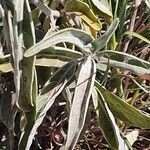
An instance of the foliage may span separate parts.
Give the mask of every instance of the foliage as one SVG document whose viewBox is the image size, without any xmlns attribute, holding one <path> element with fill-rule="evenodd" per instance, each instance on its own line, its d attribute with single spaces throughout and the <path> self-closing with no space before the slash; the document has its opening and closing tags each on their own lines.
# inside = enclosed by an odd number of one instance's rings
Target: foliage
<svg viewBox="0 0 150 150">
<path fill-rule="evenodd" d="M 111 149 L 132 149 L 131 145 L 135 142 L 138 132 L 136 131 L 126 135 L 121 127 L 125 125 L 149 129 L 150 127 L 150 115 L 133 106 L 137 98 L 145 92 L 149 94 L 149 88 L 146 82 L 150 80 L 150 64 L 149 59 L 146 54 L 144 58 L 138 58 L 136 51 L 140 51 L 135 47 L 135 53 L 131 52 L 129 43 L 132 43 L 132 39 L 136 36 L 136 43 L 140 43 L 149 44 L 150 42 L 145 33 L 147 29 L 143 30 L 143 35 L 141 35 L 141 31 L 136 24 L 131 24 L 128 31 L 125 30 L 127 17 L 128 19 L 131 6 L 128 9 L 127 1 L 110 1 L 88 0 L 81 1 L 77 0 L 65 1 L 61 1 L 57 0 L 53 1 L 24 0 L 21 4 L 19 0 L 9 1 L 0 0 L 0 4 L 1 30 L 1 45 L 0 65 L 1 77 L 5 74 L 11 72 L 13 75 L 14 82 L 10 84 L 16 86 L 10 89 L 9 86 L 3 87 L 0 103 L 0 116 L 1 120 L 8 129 L 10 141 L 8 146 L 12 150 L 14 147 L 15 119 L 20 113 L 20 126 L 18 129 L 21 133 L 19 137 L 18 149 L 30 149 L 34 137 L 46 114 L 61 94 L 66 101 L 66 110 L 68 113 L 68 128 L 66 140 L 60 148 L 61 150 L 68 149 L 74 149 L 76 144 L 85 132 L 86 124 L 88 117 L 88 112 L 92 106 L 97 116 L 98 122 L 102 132 L 108 144 Z M 116 81 L 109 91 L 108 86 L 112 80 Z M 134 85 L 129 85 L 128 79 L 134 80 Z M 137 29 L 137 33 L 132 31 L 132 26 Z M 141 4 L 135 3 L 137 8 L 134 13 L 136 13 L 137 9 Z M 148 8 L 144 13 L 148 15 Z M 134 89 L 127 92 L 128 88 Z M 146 17 L 145 22 L 150 20 Z M 133 15 L 131 20 L 135 21 Z M 120 128 L 118 122 L 122 123 Z M 128 82 L 124 84 L 123 80 Z M 44 68 L 46 72 L 42 72 Z M 122 5 L 122 10 L 119 9 Z"/>
</svg>

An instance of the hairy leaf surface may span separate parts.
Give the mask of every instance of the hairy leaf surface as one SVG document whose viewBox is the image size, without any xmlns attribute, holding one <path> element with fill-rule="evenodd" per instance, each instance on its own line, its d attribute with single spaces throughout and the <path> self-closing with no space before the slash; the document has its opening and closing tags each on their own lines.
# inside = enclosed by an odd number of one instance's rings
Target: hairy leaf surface
<svg viewBox="0 0 150 150">
<path fill-rule="evenodd" d="M 88 53 L 89 55 L 90 51 L 88 48 L 86 50 L 85 47 L 86 45 L 93 41 L 93 37 L 85 32 L 81 30 L 69 28 L 70 29 L 65 29 L 57 32 L 45 38 L 41 41 L 36 44 L 27 51 L 26 51 L 24 56 L 27 57 L 33 56 L 34 55 L 38 53 L 42 50 L 55 45 L 56 44 L 63 42 L 66 42 L 74 44 L 80 48 L 81 48 L 81 51 L 86 54 Z"/>
<path fill-rule="evenodd" d="M 76 88 L 75 87 L 75 91 L 72 104 L 71 109 L 69 120 L 69 126 L 68 131 L 66 144 L 61 148 L 64 149 L 72 149 L 74 148 L 77 141 L 84 126 L 86 115 L 92 90 L 94 84 L 96 69 L 95 63 L 93 59 L 89 56 L 88 58 L 84 60 L 85 61 L 81 64 L 81 68 L 80 70 Z"/>
</svg>

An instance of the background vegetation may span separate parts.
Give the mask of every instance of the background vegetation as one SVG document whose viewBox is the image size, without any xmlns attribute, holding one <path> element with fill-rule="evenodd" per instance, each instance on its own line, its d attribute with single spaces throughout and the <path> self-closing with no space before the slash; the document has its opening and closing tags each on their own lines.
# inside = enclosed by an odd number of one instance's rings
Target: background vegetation
<svg viewBox="0 0 150 150">
<path fill-rule="evenodd" d="M 11 150 L 16 149 L 25 150 L 32 149 L 59 149 L 63 150 L 72 149 L 117 149 L 121 150 L 128 149 L 146 149 L 150 147 L 150 114 L 150 34 L 150 0 L 136 0 L 134 1 L 122 0 L 45 0 L 41 1 L 37 0 L 5 0 L 0 0 L 0 86 L 0 149 L 7 149 Z"/>
</svg>

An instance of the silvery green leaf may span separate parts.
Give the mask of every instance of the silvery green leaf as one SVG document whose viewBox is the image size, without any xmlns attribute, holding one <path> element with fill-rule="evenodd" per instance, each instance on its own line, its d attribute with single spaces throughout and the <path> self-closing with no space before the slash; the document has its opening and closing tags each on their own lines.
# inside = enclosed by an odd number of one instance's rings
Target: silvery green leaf
<svg viewBox="0 0 150 150">
<path fill-rule="evenodd" d="M 91 1 L 100 11 L 109 16 L 112 17 L 112 13 L 111 13 L 109 4 L 107 0 L 91 0 Z"/>
<path fill-rule="evenodd" d="M 104 47 L 109 41 L 112 36 L 116 30 L 118 26 L 119 22 L 119 20 L 117 17 L 111 24 L 108 29 L 104 34 L 104 35 L 101 36 L 97 39 L 92 42 L 93 50 L 94 52 L 95 50 L 95 54 L 96 53 Z"/>
<path fill-rule="evenodd" d="M 69 124 L 67 138 L 66 144 L 62 147 L 60 148 L 63 149 L 74 149 L 76 143 L 79 137 L 84 126 L 86 115 L 89 103 L 90 97 L 91 97 L 92 89 L 94 84 L 96 69 L 96 65 L 93 59 L 89 56 L 81 63 L 81 67 L 79 73 L 79 75 L 76 88 L 75 87 L 75 91 L 71 108 L 69 119 Z"/>
<path fill-rule="evenodd" d="M 109 58 L 109 62 L 110 66 L 113 66 L 119 68 L 128 70 L 133 73 L 141 76 L 142 75 L 146 74 L 150 74 L 150 63 L 146 61 L 131 55 L 126 53 L 110 50 L 106 50 L 102 51 L 97 54 L 98 58 L 100 58 L 100 63 L 102 63 L 107 64 L 108 62 L 108 56 Z"/>
<path fill-rule="evenodd" d="M 29 120 L 29 122 L 27 122 L 27 124 L 23 132 L 22 132 L 19 144 L 19 148 L 29 150 L 32 143 L 33 138 L 37 131 L 37 129 L 42 122 L 46 114 L 46 113 L 50 108 L 54 102 L 56 97 L 60 94 L 68 82 L 72 77 L 74 74 L 76 70 L 77 64 L 77 62 L 71 62 L 69 63 L 68 63 L 56 71 L 51 77 L 45 84 L 38 96 L 36 100 L 36 112 L 33 111 L 34 114 L 35 112 L 35 117 L 31 112 L 27 113 L 27 120 Z"/>
<path fill-rule="evenodd" d="M 80 48 L 82 52 L 83 53 L 87 54 L 88 53 L 89 55 L 90 51 L 89 48 L 85 46 L 93 41 L 93 37 L 87 33 L 81 30 L 70 28 L 67 29 L 64 29 L 57 32 L 49 36 L 47 36 L 42 40 L 36 44 L 26 51 L 24 55 L 25 57 L 29 57 L 34 55 L 47 48 L 55 45 L 62 42 L 66 42 L 74 44 Z"/>
<path fill-rule="evenodd" d="M 43 50 L 39 53 L 38 53 L 36 57 L 39 58 L 48 58 L 57 57 L 58 59 L 65 58 L 71 60 L 75 60 L 83 57 L 83 54 L 80 52 L 70 49 L 62 47 L 54 46 L 55 47 L 51 47 Z"/>
</svg>

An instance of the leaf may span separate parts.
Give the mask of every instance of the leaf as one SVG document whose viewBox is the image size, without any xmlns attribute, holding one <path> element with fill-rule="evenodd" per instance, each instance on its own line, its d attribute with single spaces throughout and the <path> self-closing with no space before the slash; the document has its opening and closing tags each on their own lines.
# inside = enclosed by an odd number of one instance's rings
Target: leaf
<svg viewBox="0 0 150 150">
<path fill-rule="evenodd" d="M 111 66 L 119 68 L 128 70 L 134 74 L 141 76 L 142 75 L 146 74 L 150 74 L 150 69 L 146 69 L 142 67 L 137 67 L 139 66 L 132 65 L 122 62 L 110 60 L 109 63 L 110 65 Z M 108 62 L 106 63 L 105 59 L 104 62 L 101 62 L 107 64 Z"/>
<path fill-rule="evenodd" d="M 108 50 L 104 50 L 106 51 L 102 51 L 97 54 L 97 56 L 100 60 L 100 62 L 104 64 L 108 64 L 108 57 L 109 59 L 109 63 L 111 66 L 119 68 L 128 70 L 133 73 L 138 75 L 141 76 L 145 74 L 150 74 L 150 63 L 144 60 L 138 58 L 134 56 L 130 55 L 126 53 L 116 51 Z"/>
<path fill-rule="evenodd" d="M 11 64 L 9 63 L 2 63 L 4 64 L 0 64 L 0 74 L 1 72 L 5 73 L 9 72 L 13 70 Z"/>
<path fill-rule="evenodd" d="M 40 21 L 39 20 L 40 12 L 39 8 L 34 8 L 36 9 L 32 10 L 32 16 L 34 25 L 37 25 Z"/>
<path fill-rule="evenodd" d="M 131 145 L 135 144 L 134 143 L 137 139 L 139 132 L 138 130 L 134 130 L 130 132 L 124 137 L 126 137 L 130 144 Z"/>
<path fill-rule="evenodd" d="M 34 82 L 35 78 L 35 69 L 34 65 L 35 57 L 26 58 L 24 57 L 21 62 L 21 65 L 22 73 L 20 81 L 21 83 L 20 96 L 18 102 L 18 104 L 21 109 L 25 111 L 30 111 L 33 106 L 34 108 L 35 103 L 36 91 L 36 85 L 33 84 L 38 84 Z M 30 6 L 28 0 L 25 0 L 24 8 L 23 25 L 23 39 L 25 48 L 24 51 L 30 47 L 35 44 L 35 39 L 34 26 L 32 20 L 31 11 Z"/>
<path fill-rule="evenodd" d="M 67 63 L 69 62 L 67 61 L 61 60 L 54 58 L 38 58 L 37 60 L 36 58 L 35 65 L 37 66 L 41 66 L 45 67 L 43 66 L 48 67 L 54 67 L 58 68 L 61 67 Z"/>
<path fill-rule="evenodd" d="M 104 47 L 109 41 L 112 36 L 116 30 L 118 26 L 119 22 L 119 20 L 117 17 L 111 24 L 108 29 L 104 34 L 105 35 L 103 35 L 97 39 L 92 42 L 93 50 L 94 52 L 95 50 L 95 54 L 96 53 Z"/>
<path fill-rule="evenodd" d="M 93 87 L 92 92 L 92 99 L 93 103 L 96 113 L 96 114 L 99 119 L 99 103 L 98 99 L 99 99 L 98 93 L 95 87 Z"/>
<path fill-rule="evenodd" d="M 39 53 L 38 53 L 36 57 L 39 58 L 48 58 L 57 57 L 59 59 L 63 58 L 64 60 L 64 58 L 72 60 L 75 60 L 83 57 L 83 54 L 80 52 L 70 49 L 67 48 L 54 46 L 55 47 L 51 47 L 43 50 Z"/>
<path fill-rule="evenodd" d="M 33 21 L 31 9 L 29 4 L 28 1 L 25 0 L 24 10 L 23 23 L 23 39 L 25 48 L 28 49 L 35 44 L 36 39 L 35 38 L 35 31 Z"/>
<path fill-rule="evenodd" d="M 98 89 L 96 87 L 94 91 L 92 94 L 93 103 L 96 110 L 97 118 L 98 116 L 98 121 L 100 125 L 101 130 L 110 147 L 113 149 L 117 149 L 122 146 L 122 149 L 124 149 L 124 145 L 126 147 L 120 135 L 119 130 L 115 122 L 113 115 L 109 109 L 106 102 L 105 101 L 102 95 Z"/>
<path fill-rule="evenodd" d="M 8 72 L 12 71 L 12 67 L 9 61 L 10 57 L 10 54 L 6 55 L 2 56 L 4 57 L 0 57 L 0 73 L 3 72 L 7 73 Z"/>
<path fill-rule="evenodd" d="M 111 17 L 113 17 L 113 16 L 110 10 L 110 7 L 107 1 L 105 0 L 104 1 L 100 0 L 91 0 L 92 3 L 102 12 L 107 15 Z"/>
<path fill-rule="evenodd" d="M 82 24 L 84 27 L 84 31 L 85 31 L 90 34 L 95 38 L 97 38 L 97 31 L 93 29 L 85 22 L 82 23 Z"/>
<path fill-rule="evenodd" d="M 116 39 L 120 39 L 124 36 L 123 35 L 125 29 L 124 26 L 126 21 L 128 17 L 130 12 L 128 11 L 127 4 L 127 0 L 123 0 L 121 1 L 117 0 L 118 4 L 117 10 L 116 11 L 116 15 L 119 19 L 120 21 L 116 34 Z"/>
<path fill-rule="evenodd" d="M 99 55 L 99 53 L 102 57 L 101 53 L 102 54 L 104 55 L 102 56 L 106 56 L 110 58 L 110 60 L 118 61 L 119 62 L 123 62 L 127 64 L 130 64 L 135 66 L 142 67 L 146 69 L 149 69 L 150 67 L 150 63 L 147 61 L 141 59 L 135 56 L 125 53 L 117 51 L 109 50 L 103 50 L 105 51 L 101 51 L 96 55 Z"/>
<path fill-rule="evenodd" d="M 68 82 L 72 77 L 74 74 L 76 70 L 77 64 L 77 62 L 71 62 L 58 69 L 46 83 L 39 94 L 36 100 L 36 114 L 35 119 L 34 121 L 34 116 L 31 115 L 33 114 L 28 113 L 27 116 L 28 117 L 30 121 L 26 126 L 26 128 L 24 132 L 22 132 L 21 138 L 19 144 L 19 148 L 29 150 L 33 139 L 37 129 L 42 122 L 46 114 L 46 113 L 50 108 L 54 102 L 56 97 L 60 94 Z M 32 119 L 33 117 L 33 121 Z"/>
<path fill-rule="evenodd" d="M 70 12 L 74 12 L 84 21 L 92 28 L 97 31 L 99 31 L 102 27 L 101 23 L 100 22 L 96 16 L 94 14 L 88 5 L 84 2 L 77 0 L 71 0 L 73 1 L 68 1 L 65 5 L 64 9 L 66 10 L 64 11 Z"/>
<path fill-rule="evenodd" d="M 150 44 L 150 40 L 139 34 L 135 32 L 129 31 L 127 31 L 123 34 L 126 35 L 130 35 L 135 37 L 149 44 Z"/>
<path fill-rule="evenodd" d="M 150 0 L 145 0 L 145 3 L 150 10 Z"/>
<path fill-rule="evenodd" d="M 150 127 L 150 115 L 145 112 L 143 112 L 137 109 L 124 101 L 117 96 L 107 90 L 103 87 L 97 82 L 95 82 L 95 86 L 99 89 L 106 101 L 111 111 L 115 117 L 119 119 L 132 126 L 144 128 L 149 129 Z"/>
<path fill-rule="evenodd" d="M 67 138 L 66 144 L 60 149 L 73 149 L 79 137 L 84 126 L 86 115 L 92 90 L 94 84 L 96 69 L 95 63 L 93 59 L 89 56 L 88 58 L 84 60 L 85 61 L 81 64 L 81 68 L 80 70 L 76 88 L 75 87 L 75 91 L 71 108 L 71 110 L 69 118 L 69 124 Z"/>
<path fill-rule="evenodd" d="M 29 57 L 34 55 L 38 53 L 44 49 L 48 48 L 49 47 L 54 46 L 54 45 L 62 42 L 66 42 L 74 44 L 80 48 L 81 48 L 82 52 L 86 54 L 88 53 L 88 54 L 90 53 L 89 49 L 85 50 L 85 46 L 92 41 L 93 41 L 93 37 L 85 32 L 84 32 L 81 30 L 70 28 L 69 29 L 65 29 L 57 32 L 44 38 L 44 39 L 33 46 L 27 51 L 26 51 L 24 55 L 25 57 Z"/>
<path fill-rule="evenodd" d="M 16 96 L 15 100 L 17 105 L 18 105 L 18 101 L 20 93 L 20 81 L 21 75 L 20 68 L 19 64 L 20 66 L 20 61 L 22 58 L 22 52 L 23 54 L 21 42 L 22 40 L 22 34 L 21 32 L 19 37 L 18 34 L 18 30 L 22 30 L 21 29 L 22 25 L 21 27 L 21 24 L 19 29 L 18 28 L 18 24 L 16 20 L 17 16 L 17 12 L 14 12 L 14 16 L 12 19 L 11 14 L 12 13 L 8 12 L 8 23 L 9 31 L 10 43 L 12 50 L 11 54 L 12 54 L 13 61 L 14 75 L 14 79 L 16 90 Z"/>
<path fill-rule="evenodd" d="M 105 136 L 106 139 L 109 145 L 112 149 L 125 149 L 123 150 L 127 149 L 127 147 L 124 141 L 120 135 L 120 133 L 119 129 L 116 124 L 115 121 L 115 119 L 112 113 L 108 107 L 102 94 L 99 90 L 100 89 L 96 89 L 98 93 L 97 92 L 97 97 L 95 97 L 98 102 L 98 114 L 99 118 L 98 116 L 100 126 L 104 136 Z"/>
<path fill-rule="evenodd" d="M 11 1 L 13 2 L 16 15 L 16 22 L 19 22 L 17 23 L 22 22 L 23 18 L 23 14 L 24 0 L 21 4 L 20 1 L 21 0 L 15 0 Z"/>
<path fill-rule="evenodd" d="M 64 87 L 66 88 L 62 91 L 63 97 L 64 97 L 66 101 L 66 105 L 67 113 L 68 114 L 67 117 L 69 116 L 71 108 L 71 104 L 73 95 L 73 92 L 70 91 L 69 87 Z"/>
<path fill-rule="evenodd" d="M 71 62 L 67 64 L 58 70 L 50 79 L 45 85 L 42 90 L 37 99 L 37 101 L 36 112 L 39 113 L 42 108 L 45 109 L 45 107 L 44 106 L 49 100 L 50 99 L 55 95 L 56 95 L 57 91 L 60 92 L 58 91 L 64 87 L 64 83 L 66 85 L 65 81 L 66 82 L 68 82 L 69 79 L 74 75 L 77 63 L 75 62 Z M 45 103 L 44 105 L 43 104 L 44 103 Z"/>
</svg>

